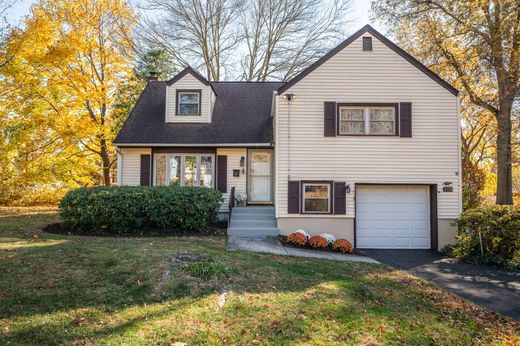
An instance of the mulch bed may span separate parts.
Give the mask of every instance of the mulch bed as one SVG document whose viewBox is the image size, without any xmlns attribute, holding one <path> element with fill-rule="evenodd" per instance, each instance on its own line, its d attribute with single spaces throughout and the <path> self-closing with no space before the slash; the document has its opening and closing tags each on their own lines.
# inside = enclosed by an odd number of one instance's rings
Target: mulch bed
<svg viewBox="0 0 520 346">
<path fill-rule="evenodd" d="M 279 235 L 278 238 L 283 247 L 290 247 L 304 249 L 308 249 L 316 251 L 327 252 L 335 253 L 339 254 L 343 254 L 343 252 L 336 251 L 329 247 L 330 248 L 313 248 L 307 245 L 308 246 L 299 246 L 287 243 L 287 236 L 281 235 Z M 366 255 L 359 251 L 355 249 L 353 249 L 353 250 L 350 254 L 361 256 L 366 256 Z"/>
<path fill-rule="evenodd" d="M 117 234 L 105 232 L 85 232 L 77 230 L 63 229 L 60 223 L 53 223 L 42 228 L 42 231 L 50 234 L 69 235 L 91 236 L 100 237 L 126 237 L 135 238 L 158 237 L 173 237 L 180 236 L 184 237 L 195 236 L 207 236 L 211 237 L 214 236 L 218 237 L 227 235 L 227 229 L 218 226 L 202 230 L 193 231 L 179 230 L 151 231 L 145 231 Z"/>
</svg>

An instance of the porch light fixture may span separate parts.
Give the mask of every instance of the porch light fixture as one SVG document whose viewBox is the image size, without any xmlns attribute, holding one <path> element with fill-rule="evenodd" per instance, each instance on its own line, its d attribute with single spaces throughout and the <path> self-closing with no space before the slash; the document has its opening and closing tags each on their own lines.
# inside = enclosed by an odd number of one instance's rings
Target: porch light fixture
<svg viewBox="0 0 520 346">
<path fill-rule="evenodd" d="M 346 193 L 350 193 L 351 191 L 350 185 L 346 185 L 345 189 Z"/>
<path fill-rule="evenodd" d="M 283 98 L 289 100 L 287 101 L 291 101 L 297 97 L 293 94 L 291 93 L 287 93 L 283 95 Z"/>
</svg>

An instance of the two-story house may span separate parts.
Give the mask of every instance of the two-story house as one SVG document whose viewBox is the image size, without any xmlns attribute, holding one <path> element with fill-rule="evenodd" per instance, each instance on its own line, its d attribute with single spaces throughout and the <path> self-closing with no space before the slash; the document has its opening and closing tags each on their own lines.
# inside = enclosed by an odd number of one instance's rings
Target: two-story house
<svg viewBox="0 0 520 346">
<path fill-rule="evenodd" d="M 123 185 L 186 186 L 203 186 L 220 190 L 225 194 L 221 212 L 227 213 L 231 191 L 246 194 L 248 205 L 270 205 L 273 210 L 273 223 L 231 224 L 230 232 L 240 233 L 240 227 L 252 234 L 287 234 L 297 229 L 304 229 L 314 234 L 329 233 L 352 241 L 357 248 L 439 248 L 454 242 L 455 230 L 451 223 L 461 213 L 461 185 L 459 101 L 457 90 L 370 26 L 365 26 L 290 81 L 284 82 L 211 82 L 189 67 L 169 81 L 150 80 L 115 141 L 118 151 L 119 183 Z M 254 214 L 242 213 L 243 218 Z"/>
</svg>

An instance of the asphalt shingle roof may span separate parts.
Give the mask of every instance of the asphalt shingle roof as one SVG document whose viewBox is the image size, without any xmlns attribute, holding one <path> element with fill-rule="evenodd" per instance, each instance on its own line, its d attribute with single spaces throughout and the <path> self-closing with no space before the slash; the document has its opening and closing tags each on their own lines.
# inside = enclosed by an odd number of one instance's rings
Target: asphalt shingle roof
<svg viewBox="0 0 520 346">
<path fill-rule="evenodd" d="M 272 124 L 271 111 L 273 92 L 284 83 L 266 82 L 210 82 L 217 95 L 215 102 L 211 123 L 165 123 L 166 82 L 160 81 L 150 81 L 130 115 L 115 139 L 114 143 L 119 144 L 219 144 L 272 143 Z"/>
</svg>

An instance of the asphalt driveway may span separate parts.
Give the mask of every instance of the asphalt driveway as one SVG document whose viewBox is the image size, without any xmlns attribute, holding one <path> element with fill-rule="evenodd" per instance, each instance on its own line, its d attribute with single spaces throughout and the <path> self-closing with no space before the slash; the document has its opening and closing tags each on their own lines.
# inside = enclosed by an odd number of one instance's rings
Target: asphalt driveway
<svg viewBox="0 0 520 346">
<path fill-rule="evenodd" d="M 520 321 L 520 273 L 507 273 L 490 267 L 457 262 L 445 257 L 441 254 L 430 250 L 361 250 L 367 255 L 381 262 L 396 268 L 405 270 L 431 281 L 438 286 L 458 295 L 463 298 L 485 307 L 491 310 L 496 311 Z"/>
</svg>

